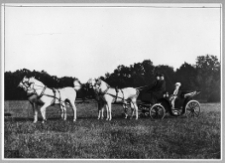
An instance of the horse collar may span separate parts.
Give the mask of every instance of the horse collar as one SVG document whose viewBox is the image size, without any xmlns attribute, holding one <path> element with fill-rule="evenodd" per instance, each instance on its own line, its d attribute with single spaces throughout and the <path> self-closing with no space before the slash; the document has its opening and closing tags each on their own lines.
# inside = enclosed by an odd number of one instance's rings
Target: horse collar
<svg viewBox="0 0 225 163">
<path fill-rule="evenodd" d="M 106 94 L 110 87 L 106 87 L 108 88 L 101 94 Z"/>
<path fill-rule="evenodd" d="M 46 87 L 45 85 L 41 93 L 38 97 L 39 98 L 41 98 L 43 96 L 46 89 Z"/>
</svg>

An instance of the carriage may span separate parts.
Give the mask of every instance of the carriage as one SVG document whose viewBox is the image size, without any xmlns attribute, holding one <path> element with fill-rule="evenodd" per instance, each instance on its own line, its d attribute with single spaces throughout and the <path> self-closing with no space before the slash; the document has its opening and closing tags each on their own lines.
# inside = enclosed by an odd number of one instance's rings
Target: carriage
<svg viewBox="0 0 225 163">
<path fill-rule="evenodd" d="M 140 116 L 145 116 L 150 117 L 153 119 L 163 119 L 168 112 L 169 114 L 169 115 L 177 117 L 178 116 L 184 115 L 188 117 L 198 117 L 200 113 L 200 104 L 194 97 L 200 93 L 199 91 L 183 91 L 179 93 L 178 96 L 175 101 L 175 105 L 174 108 L 176 109 L 172 109 L 172 105 L 169 99 L 169 97 L 168 93 L 165 94 L 154 103 L 151 102 L 151 99 L 143 101 L 143 99 L 139 98 L 137 102 L 138 107 Z"/>
</svg>

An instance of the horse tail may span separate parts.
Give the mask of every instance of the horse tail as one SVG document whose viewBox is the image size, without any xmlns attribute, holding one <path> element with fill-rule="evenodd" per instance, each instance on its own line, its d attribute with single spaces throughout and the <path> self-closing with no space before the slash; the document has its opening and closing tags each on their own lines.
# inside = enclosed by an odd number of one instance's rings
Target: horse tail
<svg viewBox="0 0 225 163">
<path fill-rule="evenodd" d="M 139 95 L 141 90 L 136 88 L 136 99 L 137 99 Z"/>
<path fill-rule="evenodd" d="M 77 91 L 81 89 L 82 85 L 80 81 L 78 80 L 74 80 L 74 84 L 73 82 L 74 86 L 74 89 Z"/>
</svg>

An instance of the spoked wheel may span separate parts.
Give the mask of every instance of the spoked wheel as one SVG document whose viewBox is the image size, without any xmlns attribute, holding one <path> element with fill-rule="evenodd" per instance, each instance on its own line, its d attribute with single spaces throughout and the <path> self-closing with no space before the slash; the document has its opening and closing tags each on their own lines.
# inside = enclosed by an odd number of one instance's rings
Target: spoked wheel
<svg viewBox="0 0 225 163">
<path fill-rule="evenodd" d="M 150 112 L 150 117 L 153 119 L 163 119 L 165 116 L 165 109 L 163 105 L 159 104 L 154 104 L 150 109 L 149 114 Z"/>
<path fill-rule="evenodd" d="M 188 117 L 198 117 L 200 113 L 200 103 L 196 100 L 191 100 L 186 104 L 185 109 L 185 115 Z"/>
</svg>

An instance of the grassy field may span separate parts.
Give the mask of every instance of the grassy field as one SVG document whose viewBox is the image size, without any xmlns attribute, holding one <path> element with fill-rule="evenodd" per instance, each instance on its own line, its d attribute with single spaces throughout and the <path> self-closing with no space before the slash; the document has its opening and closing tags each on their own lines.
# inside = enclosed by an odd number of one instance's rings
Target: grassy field
<svg viewBox="0 0 225 163">
<path fill-rule="evenodd" d="M 69 117 L 67 121 L 61 120 L 58 106 L 50 107 L 47 111 L 47 115 L 48 121 L 43 125 L 40 120 L 36 125 L 32 123 L 33 119 L 32 110 L 28 102 L 22 101 L 5 101 L 5 112 L 9 112 L 13 114 L 14 118 L 5 120 L 4 127 L 4 150 L 5 158 L 17 157 L 22 158 L 71 158 L 116 159 L 206 159 L 221 159 L 221 137 L 220 133 L 221 119 L 221 111 L 220 104 L 202 104 L 200 116 L 198 118 L 172 117 L 168 115 L 162 120 L 152 120 L 149 118 L 141 118 L 138 120 L 125 120 L 122 115 L 123 111 L 121 105 L 113 105 L 112 113 L 113 117 L 112 121 L 108 122 L 104 120 L 97 120 L 97 106 L 94 102 L 88 103 L 77 104 L 78 120 L 72 123 L 72 109 L 68 110 Z"/>
</svg>

